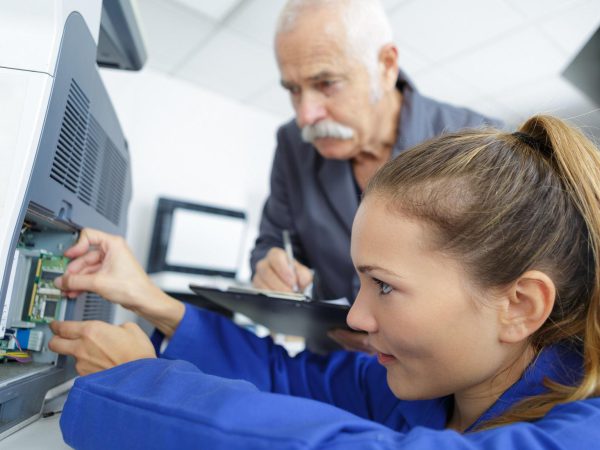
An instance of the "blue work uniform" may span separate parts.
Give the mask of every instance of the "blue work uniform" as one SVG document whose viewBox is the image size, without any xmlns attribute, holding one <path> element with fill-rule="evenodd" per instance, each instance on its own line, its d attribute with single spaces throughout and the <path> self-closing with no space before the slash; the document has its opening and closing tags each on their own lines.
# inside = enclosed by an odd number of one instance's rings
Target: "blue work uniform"
<svg viewBox="0 0 600 450">
<path fill-rule="evenodd" d="M 161 358 L 138 360 L 76 380 L 63 410 L 61 426 L 66 443 L 77 449 L 165 449 L 169 448 L 244 449 L 393 449 L 406 448 L 423 450 L 484 449 L 597 449 L 600 442 L 600 398 L 594 398 L 555 406 L 544 418 L 531 423 L 522 422 L 482 431 L 471 431 L 481 422 L 498 415 L 523 398 L 545 392 L 541 381 L 546 377 L 562 383 L 576 383 L 581 376 L 582 362 L 579 353 L 559 345 L 545 349 L 517 382 L 504 393 L 464 435 L 444 428 L 453 405 L 451 397 L 417 401 L 405 401 L 395 398 L 386 382 L 386 371 L 375 358 L 364 354 L 340 351 L 326 357 L 304 352 L 293 358 L 268 338 L 260 339 L 226 319 L 187 305 L 184 317 Z"/>
</svg>

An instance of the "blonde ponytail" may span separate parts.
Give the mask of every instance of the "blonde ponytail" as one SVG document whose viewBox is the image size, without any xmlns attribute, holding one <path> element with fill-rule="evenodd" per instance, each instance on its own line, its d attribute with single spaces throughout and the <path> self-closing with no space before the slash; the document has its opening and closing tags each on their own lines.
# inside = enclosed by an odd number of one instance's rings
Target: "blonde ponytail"
<svg viewBox="0 0 600 450">
<path fill-rule="evenodd" d="M 573 323 L 575 329 L 569 333 L 579 340 L 583 348 L 583 378 L 577 386 L 565 386 L 549 382 L 550 392 L 522 402 L 504 415 L 485 424 L 483 429 L 523 420 L 534 420 L 542 417 L 557 404 L 571 402 L 600 395 L 600 268 L 598 255 L 600 255 L 600 153 L 593 143 L 580 132 L 559 119 L 549 116 L 535 116 L 526 121 L 520 128 L 520 132 L 530 136 L 542 147 L 541 152 L 550 151 L 545 156 L 559 175 L 568 194 L 576 206 L 586 225 L 588 246 L 592 256 L 589 269 L 593 281 L 589 291 L 586 307 Z M 542 346 L 553 344 L 552 337 L 564 334 L 561 330 L 557 330 L 550 327 L 546 331 L 548 341 L 539 343 Z"/>
</svg>

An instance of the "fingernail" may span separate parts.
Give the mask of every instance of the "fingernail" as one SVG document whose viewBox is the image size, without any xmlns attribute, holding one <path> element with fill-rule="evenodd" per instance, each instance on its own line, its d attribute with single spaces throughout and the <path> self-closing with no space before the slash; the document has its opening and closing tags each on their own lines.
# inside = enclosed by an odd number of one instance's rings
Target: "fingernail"
<svg viewBox="0 0 600 450">
<path fill-rule="evenodd" d="M 60 289 L 62 285 L 62 276 L 58 276 L 60 277 L 55 278 L 53 282 L 55 286 L 56 287 Z"/>
</svg>

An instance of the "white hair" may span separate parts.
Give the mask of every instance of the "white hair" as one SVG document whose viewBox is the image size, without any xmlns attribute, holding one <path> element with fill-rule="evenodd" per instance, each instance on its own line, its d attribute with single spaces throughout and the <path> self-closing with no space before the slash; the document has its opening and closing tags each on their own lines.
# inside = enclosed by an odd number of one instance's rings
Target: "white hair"
<svg viewBox="0 0 600 450">
<path fill-rule="evenodd" d="M 380 0 L 288 0 L 280 14 L 276 29 L 276 36 L 292 30 L 302 14 L 312 9 L 328 7 L 337 9 L 345 29 L 349 55 L 356 58 L 364 65 L 368 72 L 371 80 L 371 93 L 374 101 L 381 97 L 381 88 L 378 77 L 378 59 L 381 48 L 385 45 L 393 42 L 393 33 L 390 23 Z"/>
</svg>

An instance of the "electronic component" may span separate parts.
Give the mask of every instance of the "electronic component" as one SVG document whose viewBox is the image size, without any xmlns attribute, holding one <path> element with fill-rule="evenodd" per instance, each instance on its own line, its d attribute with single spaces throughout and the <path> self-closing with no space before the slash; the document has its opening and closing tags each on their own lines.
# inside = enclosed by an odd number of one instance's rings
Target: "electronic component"
<svg viewBox="0 0 600 450">
<path fill-rule="evenodd" d="M 25 221 L 21 229 L 18 242 L 17 244 L 18 248 L 30 248 L 34 246 L 33 239 L 32 231 L 33 225 Z"/>
<path fill-rule="evenodd" d="M 6 333 L 4 338 L 0 340 L 0 350 L 3 350 L 4 352 L 16 349 L 16 343 L 12 335 Z"/>
<path fill-rule="evenodd" d="M 44 336 L 43 332 L 39 330 L 23 329 L 18 329 L 16 333 L 16 337 L 21 346 L 23 350 L 41 351 L 43 344 Z"/>
<path fill-rule="evenodd" d="M 3 339 L 6 328 L 20 328 L 35 327 L 35 323 L 23 320 L 23 311 L 31 296 L 35 274 L 35 270 L 40 253 L 39 251 L 23 249 L 16 249 L 14 256 L 10 275 L 8 288 L 2 312 L 2 317 L 0 321 L 0 339 Z"/>
<path fill-rule="evenodd" d="M 35 277 L 31 293 L 29 307 L 23 319 L 33 322 L 48 323 L 56 319 L 60 319 L 65 299 L 60 290 L 54 286 L 53 280 L 65 272 L 68 262 L 67 258 L 46 253 L 41 253 L 35 269 Z"/>
<path fill-rule="evenodd" d="M 9 361 L 15 361 L 21 363 L 28 363 L 32 361 L 32 354 L 26 350 L 30 350 L 38 352 L 42 350 L 44 337 L 42 331 L 38 330 L 22 329 L 23 330 L 7 329 L 4 338 L 0 340 L 0 361 L 4 362 Z"/>
</svg>

